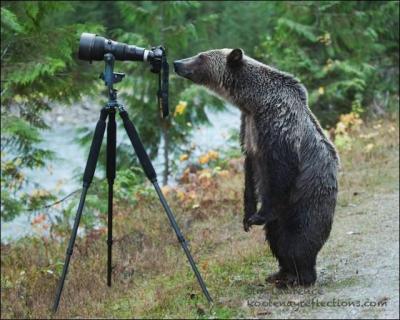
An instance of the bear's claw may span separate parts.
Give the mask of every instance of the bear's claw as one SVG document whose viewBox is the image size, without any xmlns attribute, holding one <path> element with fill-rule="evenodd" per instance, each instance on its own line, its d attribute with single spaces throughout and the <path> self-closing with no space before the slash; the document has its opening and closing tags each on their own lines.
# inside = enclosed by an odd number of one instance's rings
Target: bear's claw
<svg viewBox="0 0 400 320">
<path fill-rule="evenodd" d="M 266 223 L 267 219 L 263 216 L 262 216 L 257 213 L 255 214 L 253 214 L 248 220 L 250 226 L 253 225 L 262 225 Z"/>
</svg>

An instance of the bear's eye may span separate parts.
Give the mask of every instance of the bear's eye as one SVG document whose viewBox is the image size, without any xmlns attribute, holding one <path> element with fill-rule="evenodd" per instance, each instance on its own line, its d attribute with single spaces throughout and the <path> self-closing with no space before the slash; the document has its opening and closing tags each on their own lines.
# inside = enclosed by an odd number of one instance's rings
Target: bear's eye
<svg viewBox="0 0 400 320">
<path fill-rule="evenodd" d="M 204 54 L 200 54 L 199 57 L 200 60 L 203 61 L 207 58 L 206 57 Z"/>
</svg>

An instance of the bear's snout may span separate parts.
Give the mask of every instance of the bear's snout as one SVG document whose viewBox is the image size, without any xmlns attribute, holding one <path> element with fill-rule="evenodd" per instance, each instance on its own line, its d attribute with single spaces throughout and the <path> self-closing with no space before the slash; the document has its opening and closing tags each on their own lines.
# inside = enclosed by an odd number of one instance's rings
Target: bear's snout
<svg viewBox="0 0 400 320">
<path fill-rule="evenodd" d="M 193 73 L 190 67 L 189 66 L 189 61 L 186 61 L 189 59 L 184 59 L 180 60 L 175 60 L 174 63 L 173 62 L 175 72 L 180 76 L 190 79 L 189 76 Z"/>
<path fill-rule="evenodd" d="M 183 64 L 181 61 L 182 60 L 177 60 L 173 62 L 175 72 L 179 74 L 179 70 L 180 70 Z"/>
</svg>

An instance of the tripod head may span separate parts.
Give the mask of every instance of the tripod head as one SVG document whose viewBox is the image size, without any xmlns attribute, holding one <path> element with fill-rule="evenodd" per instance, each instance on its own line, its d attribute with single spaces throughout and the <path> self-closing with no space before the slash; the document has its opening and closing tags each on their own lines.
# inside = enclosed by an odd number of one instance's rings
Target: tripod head
<svg viewBox="0 0 400 320">
<path fill-rule="evenodd" d="M 109 98 L 108 107 L 114 107 L 118 106 L 116 94 L 117 90 L 113 88 L 113 84 L 116 83 L 121 82 L 125 75 L 124 73 L 120 73 L 114 72 L 114 65 L 115 57 L 110 53 L 106 53 L 104 56 L 105 66 L 105 70 L 104 72 L 100 74 L 100 77 L 104 82 L 108 89 Z"/>
<path fill-rule="evenodd" d="M 89 62 L 104 60 L 106 64 L 104 73 L 101 76 L 109 90 L 110 98 L 116 100 L 116 91 L 113 87 L 113 84 L 122 81 L 124 73 L 113 73 L 114 60 L 127 61 L 147 61 L 151 66 L 150 72 L 159 74 L 158 82 L 159 86 L 157 93 L 159 107 L 163 118 L 166 118 L 169 114 L 168 92 L 169 80 L 169 66 L 167 60 L 165 49 L 161 46 L 154 47 L 150 50 L 114 41 L 94 34 L 86 33 L 82 33 L 80 39 L 78 57 L 82 60 L 91 61 Z"/>
</svg>

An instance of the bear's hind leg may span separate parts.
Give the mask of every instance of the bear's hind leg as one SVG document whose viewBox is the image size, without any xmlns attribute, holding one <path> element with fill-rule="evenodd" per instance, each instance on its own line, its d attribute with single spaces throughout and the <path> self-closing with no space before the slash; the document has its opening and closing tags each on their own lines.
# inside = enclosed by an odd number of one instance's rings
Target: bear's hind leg
<svg viewBox="0 0 400 320">
<path fill-rule="evenodd" d="M 319 250 L 322 245 L 308 241 L 308 239 L 290 228 L 282 221 L 278 219 L 270 222 L 265 225 L 266 235 L 270 248 L 274 256 L 278 259 L 279 265 L 279 271 L 267 277 L 266 281 L 270 283 L 274 283 L 277 287 L 282 288 L 295 285 L 308 286 L 314 284 L 317 277 L 315 268 L 317 255 Z"/>
<path fill-rule="evenodd" d="M 287 271 L 286 277 L 280 280 L 279 283 L 276 283 L 277 287 L 283 287 L 300 285 L 306 287 L 314 284 L 317 278 L 316 269 L 316 261 L 318 250 L 313 250 L 310 244 L 299 237 L 290 236 L 288 241 L 284 247 L 283 245 L 284 250 L 280 250 L 280 254 L 278 257 L 279 262 L 283 269 Z"/>
<path fill-rule="evenodd" d="M 283 266 L 281 262 L 279 249 L 278 245 L 281 232 L 281 226 L 278 219 L 273 221 L 267 222 L 264 228 L 266 232 L 266 239 L 268 242 L 273 255 L 278 259 L 279 265 L 279 271 L 271 274 L 266 278 L 266 282 L 274 284 L 287 278 L 288 270 Z"/>
</svg>

